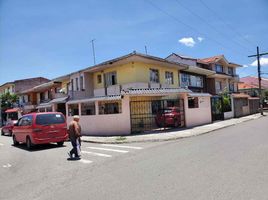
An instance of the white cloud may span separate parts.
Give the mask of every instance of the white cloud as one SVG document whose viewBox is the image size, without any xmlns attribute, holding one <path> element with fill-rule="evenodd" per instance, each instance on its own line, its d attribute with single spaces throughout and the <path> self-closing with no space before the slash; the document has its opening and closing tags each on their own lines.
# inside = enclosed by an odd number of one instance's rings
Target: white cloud
<svg viewBox="0 0 268 200">
<path fill-rule="evenodd" d="M 260 57 L 260 62 L 261 66 L 268 66 L 268 58 L 266 58 L 262 57 L 261 59 Z M 256 60 L 249 65 L 253 66 L 257 66 L 257 60 Z"/>
<path fill-rule="evenodd" d="M 205 39 L 202 37 L 197 37 L 198 41 L 201 42 Z"/>
<path fill-rule="evenodd" d="M 192 37 L 187 37 L 189 38 L 183 37 L 185 38 L 181 38 L 180 40 L 177 40 L 182 44 L 189 47 L 194 47 L 196 43 Z"/>
</svg>

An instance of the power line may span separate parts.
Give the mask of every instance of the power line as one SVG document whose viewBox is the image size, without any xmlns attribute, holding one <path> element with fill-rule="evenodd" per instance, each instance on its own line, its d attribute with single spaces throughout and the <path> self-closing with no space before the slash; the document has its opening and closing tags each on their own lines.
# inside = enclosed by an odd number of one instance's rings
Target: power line
<svg viewBox="0 0 268 200">
<path fill-rule="evenodd" d="M 249 43 L 254 46 L 256 46 L 256 44 L 251 41 L 247 39 L 241 34 L 232 26 L 224 21 L 219 15 L 204 2 L 201 0 L 199 0 L 204 7 L 206 8 L 218 18 L 218 20 L 225 24 L 229 29 L 230 30 L 234 32 L 238 35 L 245 41 Z"/>
<path fill-rule="evenodd" d="M 220 31 L 218 31 L 216 27 L 208 22 L 208 21 L 199 15 L 194 12 L 190 9 L 182 4 L 182 3 L 177 0 L 174 1 L 193 15 L 200 19 L 200 20 L 208 26 L 213 30 L 219 34 L 229 39 L 228 40 L 232 39 L 231 40 L 242 48 L 245 49 L 245 48 L 250 52 L 251 50 L 247 47 L 243 45 L 242 45 L 232 38 L 231 38 L 227 35 Z"/>
<path fill-rule="evenodd" d="M 206 36 L 206 38 L 211 40 L 212 41 L 216 43 L 221 47 L 224 47 L 229 50 L 230 49 L 232 48 L 226 46 L 220 42 L 216 40 L 213 38 L 212 38 L 206 34 L 201 32 L 195 28 L 178 19 L 178 18 L 170 14 L 166 11 L 156 5 L 151 1 L 150 0 L 146 0 L 150 5 L 163 13 L 171 18 L 175 21 L 180 24 L 182 24 L 192 30 L 195 31 L 195 32 L 200 34 Z M 232 50 L 236 51 L 239 54 L 245 56 L 244 54 L 243 54 L 239 51 L 235 49 Z"/>
</svg>

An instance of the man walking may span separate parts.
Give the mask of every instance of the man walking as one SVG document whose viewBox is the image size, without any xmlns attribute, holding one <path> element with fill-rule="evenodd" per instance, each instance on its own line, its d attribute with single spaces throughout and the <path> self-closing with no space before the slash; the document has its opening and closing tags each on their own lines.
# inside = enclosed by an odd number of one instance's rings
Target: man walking
<svg viewBox="0 0 268 200">
<path fill-rule="evenodd" d="M 71 158 L 73 158 L 73 153 L 75 156 L 75 158 L 79 158 L 79 155 L 78 150 L 80 153 L 80 148 L 81 142 L 80 144 L 81 131 L 81 127 L 79 123 L 79 116 L 75 115 L 74 117 L 73 115 L 73 119 L 69 125 L 69 137 L 73 148 L 72 149 L 68 154 L 70 157 Z"/>
</svg>

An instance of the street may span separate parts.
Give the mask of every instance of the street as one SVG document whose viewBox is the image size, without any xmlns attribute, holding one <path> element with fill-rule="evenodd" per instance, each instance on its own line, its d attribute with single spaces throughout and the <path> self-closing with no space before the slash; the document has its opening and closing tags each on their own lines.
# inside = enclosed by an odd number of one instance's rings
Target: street
<svg viewBox="0 0 268 200">
<path fill-rule="evenodd" d="M 66 142 L 62 148 L 54 144 L 36 147 L 31 151 L 26 150 L 25 145 L 12 146 L 12 138 L 7 136 L 0 136 L 0 200 L 22 200 L 31 199 L 35 200 L 58 199 L 72 200 L 77 199 L 83 200 L 88 199 L 100 200 L 109 199 L 152 199 L 177 199 L 185 199 L 212 200 L 216 199 L 255 200 L 264 200 L 268 198 L 268 117 L 263 117 L 256 120 L 249 121 L 200 136 L 165 142 L 120 144 L 111 145 L 87 143 L 82 143 L 82 159 L 77 161 L 68 161 L 67 153 L 71 148 L 70 142 Z"/>
</svg>

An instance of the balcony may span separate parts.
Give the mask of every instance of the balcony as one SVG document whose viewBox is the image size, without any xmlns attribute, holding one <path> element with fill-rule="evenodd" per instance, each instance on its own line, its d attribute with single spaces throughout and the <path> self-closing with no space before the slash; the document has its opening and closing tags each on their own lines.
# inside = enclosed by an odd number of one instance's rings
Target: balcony
<svg viewBox="0 0 268 200">
<path fill-rule="evenodd" d="M 55 93 L 54 95 L 54 99 L 66 97 L 69 95 L 62 93 Z"/>
<path fill-rule="evenodd" d="M 70 91 L 68 92 L 70 99 L 71 100 L 75 100 L 89 98 L 89 96 L 88 98 L 85 91 Z"/>
</svg>

